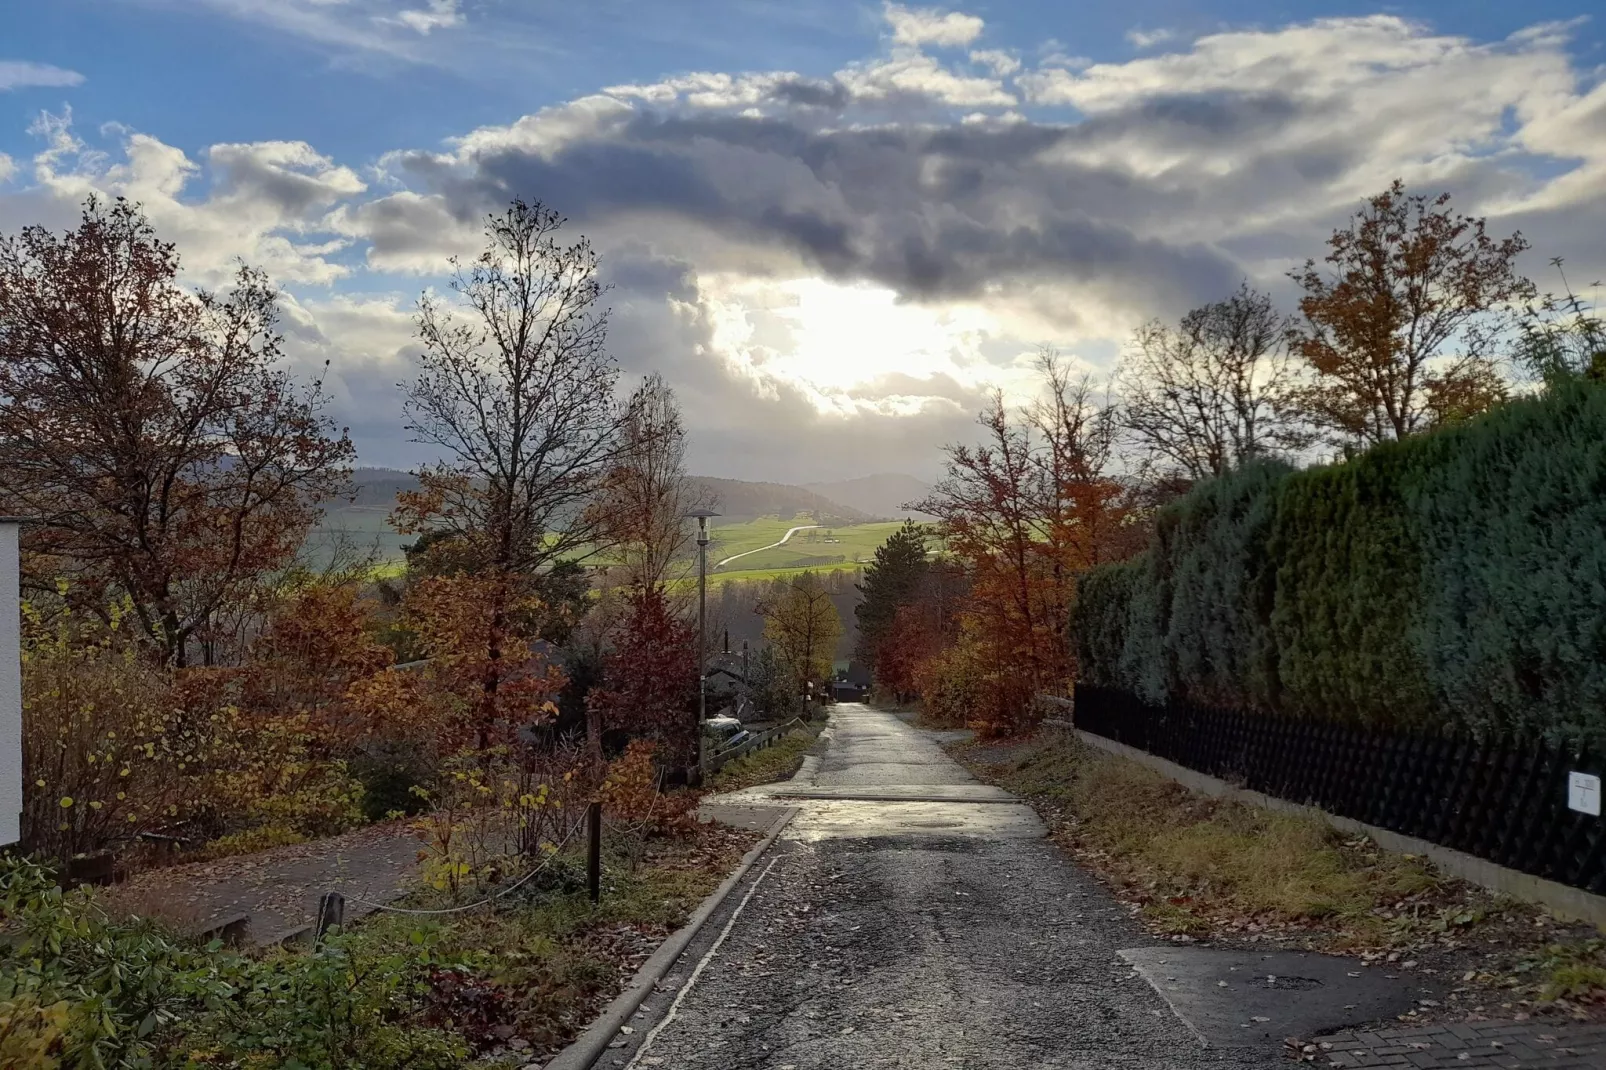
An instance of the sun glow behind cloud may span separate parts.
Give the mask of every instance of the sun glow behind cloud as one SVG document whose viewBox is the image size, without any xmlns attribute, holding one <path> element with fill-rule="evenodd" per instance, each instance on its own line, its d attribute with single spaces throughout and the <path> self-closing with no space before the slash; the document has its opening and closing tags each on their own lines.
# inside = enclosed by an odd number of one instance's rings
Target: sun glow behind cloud
<svg viewBox="0 0 1606 1070">
<path fill-rule="evenodd" d="M 972 303 L 950 303 L 937 307 L 901 301 L 893 289 L 869 284 L 844 284 L 812 276 L 777 281 L 724 274 L 698 279 L 712 328 L 713 345 L 726 364 L 762 388 L 785 383 L 803 391 L 822 414 L 872 410 L 892 415 L 917 410 L 928 400 L 886 387 L 892 379 L 908 383 L 946 380 L 966 389 L 1016 386 L 1015 378 L 988 358 L 988 343 L 1010 345 L 1012 333 L 994 312 Z"/>
</svg>

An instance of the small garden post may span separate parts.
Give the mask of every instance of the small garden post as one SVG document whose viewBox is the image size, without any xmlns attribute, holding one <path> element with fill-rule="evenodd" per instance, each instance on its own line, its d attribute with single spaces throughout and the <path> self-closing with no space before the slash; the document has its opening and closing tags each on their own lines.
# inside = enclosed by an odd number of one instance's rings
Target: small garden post
<svg viewBox="0 0 1606 1070">
<path fill-rule="evenodd" d="M 589 804 L 586 815 L 587 825 L 587 886 L 591 901 L 594 905 L 600 901 L 600 865 L 602 821 L 601 816 L 601 802 L 594 801 Z"/>
<path fill-rule="evenodd" d="M 21 660 L 20 649 L 19 519 L 0 517 L 0 846 L 20 841 L 20 818 L 23 805 Z"/>
</svg>

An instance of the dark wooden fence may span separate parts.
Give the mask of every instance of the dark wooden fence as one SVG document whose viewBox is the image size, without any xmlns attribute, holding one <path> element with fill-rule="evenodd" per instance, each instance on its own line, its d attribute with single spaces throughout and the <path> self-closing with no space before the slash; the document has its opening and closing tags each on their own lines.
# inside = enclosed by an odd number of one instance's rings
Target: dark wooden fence
<svg viewBox="0 0 1606 1070">
<path fill-rule="evenodd" d="M 1596 893 L 1606 893 L 1606 819 L 1568 808 L 1569 773 L 1578 772 L 1606 777 L 1606 756 L 1520 738 L 1489 739 L 1380 732 L 1351 726 L 1279 719 L 1176 703 L 1156 708 L 1122 691 L 1078 685 L 1073 720 L 1079 729 L 1128 745 L 1248 789 L 1419 838 L 1534 875 Z"/>
</svg>

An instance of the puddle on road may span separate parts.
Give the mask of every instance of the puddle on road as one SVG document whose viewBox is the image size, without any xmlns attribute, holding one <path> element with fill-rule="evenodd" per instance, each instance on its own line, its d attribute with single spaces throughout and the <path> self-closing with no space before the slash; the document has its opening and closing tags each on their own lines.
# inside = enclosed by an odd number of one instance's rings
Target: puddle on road
<svg viewBox="0 0 1606 1070">
<path fill-rule="evenodd" d="M 808 798 L 786 831 L 787 838 L 809 841 L 826 839 L 931 834 L 971 836 L 992 839 L 1039 839 L 1045 835 L 1045 828 L 1030 807 L 1019 804 L 936 802 L 830 801 Z"/>
</svg>

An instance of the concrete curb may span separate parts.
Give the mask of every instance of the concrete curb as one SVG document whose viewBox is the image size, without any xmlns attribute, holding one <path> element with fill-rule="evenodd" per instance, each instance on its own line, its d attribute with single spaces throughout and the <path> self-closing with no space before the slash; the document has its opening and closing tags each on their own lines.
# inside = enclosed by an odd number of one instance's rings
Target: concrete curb
<svg viewBox="0 0 1606 1070">
<path fill-rule="evenodd" d="M 619 1031 L 648 997 L 705 924 L 799 811 L 799 807 L 788 807 L 773 823 L 762 840 L 746 853 L 734 872 L 706 898 L 686 924 L 667 939 L 639 969 L 627 988 L 606 1008 L 585 1032 L 544 1066 L 544 1070 L 588 1070 L 604 1053 Z"/>
</svg>

